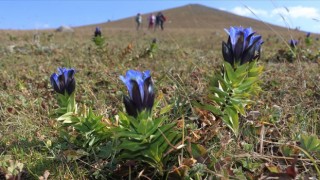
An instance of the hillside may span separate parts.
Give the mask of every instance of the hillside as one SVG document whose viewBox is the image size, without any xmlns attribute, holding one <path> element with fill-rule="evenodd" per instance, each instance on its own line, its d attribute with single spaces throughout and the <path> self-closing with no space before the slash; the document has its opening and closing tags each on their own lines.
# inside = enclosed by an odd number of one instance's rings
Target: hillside
<svg viewBox="0 0 320 180">
<path fill-rule="evenodd" d="M 303 32 L 292 30 L 288 30 L 287 28 L 269 24 L 253 19 L 240 16 L 220 10 L 197 4 L 191 4 L 166 10 L 161 10 L 167 18 L 165 25 L 166 32 L 174 32 L 181 36 L 181 30 L 185 31 L 182 33 L 201 33 L 206 35 L 213 33 L 224 34 L 224 29 L 234 26 L 252 27 L 257 32 L 264 36 L 275 35 L 284 37 L 287 39 L 292 37 L 303 36 Z M 91 36 L 96 26 L 102 27 L 103 34 L 118 34 L 121 30 L 130 31 L 135 31 L 135 27 L 136 25 L 134 20 L 135 14 L 133 16 L 115 21 L 108 22 L 97 24 L 93 24 L 84 26 L 74 27 L 75 31 L 75 39 L 85 39 Z M 35 33 L 35 30 L 20 31 L 18 30 L 0 30 L 0 40 L 6 42 L 8 34 L 15 36 L 28 36 Z M 148 12 L 150 13 L 142 14 L 143 22 L 142 26 L 145 31 L 148 24 L 147 19 L 151 13 L 155 14 L 159 12 Z M 40 30 L 40 32 L 46 32 L 50 33 L 56 30 L 54 29 Z"/>
<path fill-rule="evenodd" d="M 220 10 L 197 4 L 190 4 L 185 6 L 174 8 L 162 11 L 167 18 L 168 19 L 165 25 L 167 29 L 176 29 L 180 28 L 191 29 L 203 29 L 222 30 L 225 28 L 232 26 L 238 26 L 240 25 L 245 27 L 250 26 L 258 31 L 270 31 L 270 27 L 278 32 L 288 31 L 287 28 L 282 27 L 264 23 L 260 21 L 253 19 L 240 16 Z M 81 28 L 92 28 L 95 26 L 100 26 L 104 28 L 130 28 L 135 27 L 134 16 L 127 18 L 107 23 L 91 25 L 83 27 Z M 151 13 L 142 14 L 143 20 L 143 26 L 146 27 L 148 17 Z M 151 12 L 156 14 L 157 12 Z"/>
</svg>

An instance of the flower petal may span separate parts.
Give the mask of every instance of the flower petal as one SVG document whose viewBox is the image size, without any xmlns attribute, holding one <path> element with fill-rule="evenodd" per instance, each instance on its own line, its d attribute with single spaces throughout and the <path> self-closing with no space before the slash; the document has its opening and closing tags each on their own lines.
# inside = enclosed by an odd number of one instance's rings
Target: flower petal
<svg viewBox="0 0 320 180">
<path fill-rule="evenodd" d="M 234 64 L 234 59 L 232 49 L 231 44 L 228 45 L 227 43 L 223 42 L 222 43 L 222 52 L 224 60 L 228 62 L 232 65 Z"/>
<path fill-rule="evenodd" d="M 153 83 L 151 77 L 147 77 L 149 78 L 145 79 L 144 84 L 144 91 L 143 106 L 147 108 L 148 111 L 149 109 L 149 112 L 152 108 L 154 103 L 154 99 L 155 95 L 154 94 L 154 90 Z"/>
<path fill-rule="evenodd" d="M 256 51 L 258 54 L 260 50 L 261 40 L 261 36 L 255 36 L 257 37 L 253 37 L 253 41 L 251 45 L 244 51 L 241 59 L 241 63 L 239 64 L 243 64 L 247 62 L 250 62 L 255 59 L 253 58 L 256 57 Z M 257 56 L 260 57 L 260 56 L 261 55 Z"/>
<path fill-rule="evenodd" d="M 138 84 L 135 80 L 131 80 L 132 86 L 133 84 L 132 92 L 132 96 L 131 98 L 134 103 L 136 107 L 136 108 L 139 112 L 142 111 L 142 107 L 143 107 L 141 94 L 140 89 Z"/>
<path fill-rule="evenodd" d="M 51 83 L 54 89 L 57 93 L 64 94 L 66 90 L 69 95 L 75 90 L 75 81 L 74 77 L 75 71 L 74 69 L 70 69 L 62 67 L 58 67 L 60 68 L 57 68 L 58 73 L 53 73 L 50 78 Z"/>
<path fill-rule="evenodd" d="M 151 110 L 154 102 L 154 94 L 153 83 L 150 75 L 150 71 L 141 72 L 133 70 L 128 70 L 125 77 L 120 75 L 120 79 L 126 84 L 130 96 L 125 98 L 124 101 L 126 109 L 129 115 L 131 115 L 135 116 L 140 112 L 146 109 L 149 111 Z"/>
<path fill-rule="evenodd" d="M 58 77 L 56 73 L 53 73 L 50 78 L 50 80 L 51 84 L 56 92 L 58 92 L 60 89 L 60 85 L 58 79 Z"/>
<path fill-rule="evenodd" d="M 58 77 L 58 81 L 60 86 L 59 90 L 60 92 L 58 93 L 64 94 L 65 88 L 65 76 L 63 75 L 59 75 Z"/>
<path fill-rule="evenodd" d="M 137 117 L 137 110 L 136 110 L 134 102 L 132 101 L 131 100 L 128 96 L 123 96 L 123 100 L 125 107 L 127 113 L 131 116 Z"/>
<path fill-rule="evenodd" d="M 234 57 L 236 61 L 240 60 L 242 54 L 244 50 L 244 33 L 241 31 L 240 31 L 236 34 L 238 34 L 237 36 L 236 43 L 233 50 L 235 51 L 233 51 L 234 53 Z"/>
</svg>

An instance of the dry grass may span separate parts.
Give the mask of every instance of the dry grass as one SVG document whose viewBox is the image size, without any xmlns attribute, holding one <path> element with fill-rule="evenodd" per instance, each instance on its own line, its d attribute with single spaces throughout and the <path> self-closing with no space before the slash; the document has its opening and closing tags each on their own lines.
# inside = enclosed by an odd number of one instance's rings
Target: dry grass
<svg viewBox="0 0 320 180">
<path fill-rule="evenodd" d="M 208 87 L 208 77 L 218 70 L 222 62 L 221 41 L 226 40 L 227 36 L 223 31 L 226 24 L 214 26 L 208 22 L 217 20 L 200 21 L 198 16 L 195 22 L 206 28 L 192 29 L 177 29 L 189 25 L 182 22 L 176 27 L 169 25 L 165 31 L 152 32 L 145 30 L 138 32 L 129 28 L 106 28 L 112 25 L 106 24 L 102 32 L 106 39 L 107 44 L 102 51 L 96 48 L 91 40 L 93 27 L 79 28 L 72 34 L 49 31 L 40 32 L 40 46 L 36 46 L 33 41 L 34 31 L 24 32 L 2 31 L 0 37 L 0 137 L 0 157 L 8 156 L 25 164 L 30 179 L 36 179 L 43 175 L 45 170 L 49 170 L 53 179 L 86 179 L 98 166 L 85 159 L 69 162 L 57 146 L 48 146 L 48 142 L 58 143 L 57 121 L 49 115 L 57 104 L 49 80 L 50 75 L 60 66 L 74 67 L 76 71 L 77 87 L 77 101 L 93 107 L 94 111 L 112 119 L 120 111 L 124 110 L 121 100 L 122 92 L 126 92 L 125 86 L 119 81 L 119 76 L 124 74 L 128 69 L 151 70 L 158 96 L 163 96 L 167 103 L 175 104 L 170 116 L 173 122 L 186 118 L 186 136 L 192 139 L 197 134 L 202 145 L 207 149 L 210 162 L 223 168 L 242 168 L 244 174 L 257 178 L 268 172 L 265 163 L 284 169 L 289 166 L 291 157 L 285 157 L 280 149 L 287 144 L 298 148 L 300 134 L 313 134 L 320 135 L 319 123 L 320 117 L 320 75 L 319 61 L 302 57 L 305 53 L 301 52 L 293 64 L 277 58 L 279 49 L 287 50 L 287 46 L 264 26 L 261 28 L 260 24 L 252 24 L 251 20 L 243 21 L 242 25 L 250 25 L 264 36 L 263 53 L 260 62 L 265 68 L 261 84 L 263 91 L 256 100 L 255 104 L 248 109 L 248 116 L 241 118 L 242 125 L 241 136 L 236 140 L 219 120 L 212 119 L 212 115 L 198 110 L 191 105 L 191 101 L 205 101 Z M 297 164 L 300 176 L 314 175 L 316 171 L 309 157 L 299 157 Z M 137 58 L 147 48 L 153 38 L 158 38 L 158 50 L 153 58 Z M 199 14 L 202 7 L 194 6 L 185 6 L 177 13 L 184 17 L 183 12 Z M 257 171 L 252 171 L 241 164 L 244 159 L 258 164 Z M 290 31 L 284 38 L 291 36 L 303 38 L 303 34 Z M 320 42 L 315 40 L 310 50 L 317 53 Z M 249 116 L 250 112 L 259 111 L 261 115 L 255 118 Z M 12 52 L 7 47 L 11 45 L 19 47 Z M 245 143 L 253 146 L 252 150 L 246 150 Z M 124 52 L 130 43 L 133 51 Z M 318 164 L 318 153 L 312 153 L 314 157 Z M 218 176 L 223 172 L 216 169 L 214 174 Z M 288 30 L 275 28 L 282 34 Z M 169 10 L 164 12 L 169 15 L 175 10 Z M 197 127 L 198 124 L 206 124 L 206 127 Z M 225 14 L 216 10 L 217 16 Z M 182 12 L 184 7 L 191 10 Z M 237 24 L 232 21 L 227 26 Z M 240 174 L 234 172 L 236 177 Z"/>
</svg>

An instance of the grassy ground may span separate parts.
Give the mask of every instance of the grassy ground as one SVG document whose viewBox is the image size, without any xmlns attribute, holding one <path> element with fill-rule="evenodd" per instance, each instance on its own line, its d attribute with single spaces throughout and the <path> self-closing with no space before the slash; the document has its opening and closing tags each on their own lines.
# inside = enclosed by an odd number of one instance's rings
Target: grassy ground
<svg viewBox="0 0 320 180">
<path fill-rule="evenodd" d="M 33 41 L 33 33 L 2 33 L 0 47 L 0 162 L 16 161 L 24 164 L 24 177 L 31 179 L 39 179 L 46 171 L 50 172 L 49 179 L 88 179 L 98 169 L 109 161 L 84 158 L 73 161 L 67 159 L 67 151 L 58 148 L 66 144 L 59 140 L 58 123 L 50 114 L 56 106 L 56 102 L 49 78 L 57 67 L 72 67 L 76 69 L 77 92 L 76 102 L 93 107 L 94 111 L 112 120 L 119 111 L 125 111 L 122 102 L 122 94 L 128 92 L 118 77 L 130 69 L 143 70 L 151 70 L 155 85 L 158 99 L 164 98 L 166 102 L 174 105 L 169 116 L 172 121 L 178 122 L 185 118 L 186 136 L 203 146 L 209 159 L 205 162 L 198 159 L 198 163 L 208 163 L 216 167 L 211 169 L 210 173 L 218 177 L 222 176 L 256 178 L 269 173 L 272 166 L 282 172 L 292 164 L 292 156 L 286 156 L 283 149 L 290 146 L 290 150 L 299 148 L 301 134 L 320 136 L 319 122 L 320 118 L 320 76 L 319 59 L 308 57 L 302 40 L 301 51 L 291 64 L 280 51 L 289 49 L 280 37 L 263 31 L 263 52 L 259 62 L 264 68 L 261 86 L 263 90 L 247 110 L 247 117 L 241 117 L 241 135 L 236 139 L 221 121 L 209 113 L 192 106 L 191 101 L 206 101 L 208 90 L 209 76 L 218 71 L 222 63 L 221 40 L 227 40 L 227 36 L 223 31 L 197 30 L 166 30 L 162 32 L 139 32 L 126 29 L 120 30 L 103 30 L 107 44 L 101 49 L 97 48 L 91 40 L 91 32 L 79 32 L 62 34 L 48 32 L 40 33 L 40 43 L 38 47 Z M 312 176 L 316 177 L 318 163 L 319 151 L 311 151 L 307 157 L 300 152 L 296 165 L 300 177 Z M 154 37 L 158 39 L 158 48 L 153 57 L 140 57 Z M 313 54 L 317 53 L 320 42 L 315 40 L 310 48 Z M 180 166 L 177 160 L 166 167 L 169 172 L 173 165 Z M 137 175 L 143 168 L 138 165 L 133 174 Z M 14 50 L 7 47 L 11 45 L 17 45 Z M 106 168 L 101 174 L 110 174 Z M 8 172 L 3 167 L 1 172 Z M 258 112 L 259 116 L 252 116 Z M 264 132 L 264 139 L 260 136 Z"/>
</svg>

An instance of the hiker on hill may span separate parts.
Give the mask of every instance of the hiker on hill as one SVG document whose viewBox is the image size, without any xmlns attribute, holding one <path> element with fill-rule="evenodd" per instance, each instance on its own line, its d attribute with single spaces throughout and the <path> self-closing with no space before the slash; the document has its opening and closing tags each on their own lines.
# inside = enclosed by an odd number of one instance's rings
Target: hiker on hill
<svg viewBox="0 0 320 180">
<path fill-rule="evenodd" d="M 136 16 L 135 20 L 137 24 L 137 30 L 139 30 L 142 22 L 142 17 L 140 13 L 139 12 Z"/>
<path fill-rule="evenodd" d="M 94 33 L 94 37 L 96 37 L 100 36 L 101 37 L 102 36 L 101 29 L 98 27 L 97 26 Z"/>
<path fill-rule="evenodd" d="M 164 16 L 162 12 L 159 12 L 156 17 L 156 21 L 155 30 L 160 26 L 162 31 L 163 29 L 164 31 L 164 27 L 163 27 L 165 20 L 166 22 L 166 17 Z"/>
<path fill-rule="evenodd" d="M 149 20 L 148 30 L 149 28 L 149 30 L 154 28 L 155 23 L 156 19 L 156 16 L 153 14 L 152 13 L 149 17 L 148 22 Z"/>
</svg>

